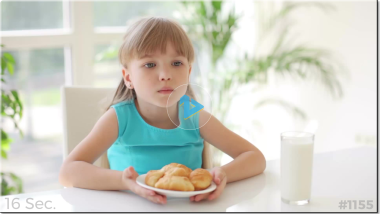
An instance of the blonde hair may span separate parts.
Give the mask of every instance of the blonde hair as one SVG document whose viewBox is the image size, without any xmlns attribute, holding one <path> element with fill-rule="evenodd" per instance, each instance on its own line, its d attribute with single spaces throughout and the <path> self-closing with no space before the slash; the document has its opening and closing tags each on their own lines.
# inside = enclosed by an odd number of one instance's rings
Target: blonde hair
<svg viewBox="0 0 380 214">
<path fill-rule="evenodd" d="M 162 54 L 166 52 L 167 43 L 171 42 L 179 54 L 187 58 L 190 65 L 193 64 L 195 56 L 193 46 L 191 41 L 180 25 L 180 24 L 173 20 L 161 17 L 145 17 L 139 19 L 129 26 L 123 38 L 123 42 L 118 52 L 119 61 L 124 68 L 128 68 L 128 63 L 133 59 L 140 58 L 145 55 L 153 54 L 156 50 L 160 50 Z M 136 98 L 136 93 L 134 89 L 127 88 L 122 77 L 120 82 L 110 105 L 105 109 L 108 110 L 113 105 L 122 101 L 131 100 Z M 102 155 L 101 162 L 102 167 L 110 168 L 107 156 L 107 151 Z M 188 84 L 186 94 L 194 100 L 197 100 L 193 90 Z M 205 148 L 203 154 L 208 149 L 209 145 L 205 141 Z M 202 161 L 207 163 L 210 162 L 208 157 Z M 207 164 L 205 165 L 209 166 L 211 165 Z"/>
</svg>

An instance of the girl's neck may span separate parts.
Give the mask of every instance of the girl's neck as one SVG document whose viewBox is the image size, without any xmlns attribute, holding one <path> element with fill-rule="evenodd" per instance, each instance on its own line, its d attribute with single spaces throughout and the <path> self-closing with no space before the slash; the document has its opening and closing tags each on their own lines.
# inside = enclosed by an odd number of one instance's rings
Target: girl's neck
<svg viewBox="0 0 380 214">
<path fill-rule="evenodd" d="M 144 101 L 144 100 L 137 98 L 135 100 L 135 105 L 142 118 L 150 125 L 163 129 L 172 129 L 176 128 L 180 124 L 178 116 L 178 105 L 173 105 L 168 108 L 168 109 L 165 107 L 163 108 Z M 170 116 L 170 118 L 169 119 L 168 112 Z"/>
</svg>

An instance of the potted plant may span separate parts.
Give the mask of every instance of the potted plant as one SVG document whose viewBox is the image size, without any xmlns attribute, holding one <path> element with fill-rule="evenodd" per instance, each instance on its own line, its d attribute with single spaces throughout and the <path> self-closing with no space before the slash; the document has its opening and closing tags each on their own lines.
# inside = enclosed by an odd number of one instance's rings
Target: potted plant
<svg viewBox="0 0 380 214">
<path fill-rule="evenodd" d="M 1 93 L 1 112 L 2 118 L 8 118 L 12 120 L 21 137 L 23 137 L 23 133 L 18 124 L 22 117 L 23 110 L 23 106 L 18 93 L 16 90 L 6 89 L 6 75 L 14 75 L 14 68 L 15 62 L 14 58 L 11 54 L 6 52 L 2 52 L 1 57 L 1 80 L 2 84 Z M 23 189 L 22 180 L 15 174 L 11 172 L 6 172 L 0 171 L 1 179 L 1 195 L 6 195 L 22 193 Z M 2 124 L 1 129 L 1 158 L 6 160 L 8 156 L 7 153 L 10 148 L 10 144 L 14 141 L 9 136 L 4 130 L 4 126 Z M 5 47 L 2 44 L 1 47 Z"/>
<path fill-rule="evenodd" d="M 183 22 L 188 26 L 191 37 L 195 40 L 203 40 L 210 53 L 211 63 L 207 77 L 210 93 L 213 100 L 213 105 L 217 108 L 212 112 L 220 121 L 231 128 L 232 124 L 226 124 L 226 116 L 230 108 L 231 102 L 234 96 L 238 93 L 237 89 L 247 84 L 251 84 L 255 85 L 254 92 L 258 92 L 268 84 L 269 73 L 278 74 L 284 76 L 290 76 L 296 79 L 309 80 L 319 76 L 318 82 L 327 88 L 332 95 L 339 98 L 343 96 L 343 91 L 340 83 L 338 79 L 338 73 L 342 67 L 339 62 L 333 59 L 331 51 L 322 49 L 313 48 L 303 45 L 290 46 L 285 42 L 288 36 L 288 33 L 292 25 L 286 22 L 292 12 L 297 8 L 308 6 L 313 6 L 325 10 L 333 8 L 329 4 L 315 3 L 284 2 L 282 8 L 277 12 L 271 13 L 267 11 L 259 15 L 263 16 L 266 15 L 265 19 L 259 19 L 260 23 L 258 41 L 259 44 L 272 33 L 275 33 L 273 47 L 267 54 L 250 56 L 246 52 L 243 59 L 234 59 L 237 65 L 235 69 L 224 69 L 223 62 L 223 58 L 227 46 L 232 40 L 232 36 L 238 28 L 238 22 L 243 15 L 235 13 L 234 4 L 225 17 L 222 13 L 222 9 L 226 2 L 220 1 L 196 1 L 194 2 L 182 2 L 186 9 L 183 12 Z M 264 98 L 255 105 L 256 109 L 268 104 L 273 104 L 281 106 L 295 115 L 305 120 L 307 116 L 305 112 L 288 101 L 278 98 Z M 223 154 L 217 148 L 211 147 L 214 154 L 213 166 L 219 166 Z M 266 4 L 266 2 L 255 2 L 257 8 L 262 4 Z M 260 46 L 255 48 L 255 53 L 260 52 Z"/>
</svg>

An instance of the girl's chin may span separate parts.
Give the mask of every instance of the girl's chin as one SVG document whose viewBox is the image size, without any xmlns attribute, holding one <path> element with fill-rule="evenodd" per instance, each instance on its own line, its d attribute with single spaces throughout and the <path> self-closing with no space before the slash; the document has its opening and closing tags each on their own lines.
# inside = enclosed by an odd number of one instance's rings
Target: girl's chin
<svg viewBox="0 0 380 214">
<path fill-rule="evenodd" d="M 169 100 L 169 103 L 167 99 L 163 99 L 163 100 L 158 101 L 157 105 L 163 108 L 171 107 L 177 104 L 178 101 L 173 100 Z"/>
<path fill-rule="evenodd" d="M 160 96 L 156 97 L 157 99 L 157 105 L 161 107 L 170 107 L 177 104 L 181 97 L 181 95 L 176 93 L 169 96 Z"/>
</svg>

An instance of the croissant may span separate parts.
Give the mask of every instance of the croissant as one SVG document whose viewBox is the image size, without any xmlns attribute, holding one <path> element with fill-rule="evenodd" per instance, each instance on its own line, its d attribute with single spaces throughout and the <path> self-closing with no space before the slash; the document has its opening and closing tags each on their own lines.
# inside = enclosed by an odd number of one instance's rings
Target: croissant
<svg viewBox="0 0 380 214">
<path fill-rule="evenodd" d="M 200 168 L 193 171 L 191 169 L 184 165 L 176 163 L 172 163 L 165 166 L 159 170 L 150 170 L 147 174 L 145 178 L 145 183 L 150 186 L 162 189 L 170 190 L 183 191 L 187 191 L 202 190 L 208 188 L 211 184 L 212 180 L 212 176 L 209 171 Z"/>
<path fill-rule="evenodd" d="M 150 170 L 147 174 L 145 178 L 145 183 L 150 186 L 155 187 L 155 185 L 158 181 L 158 180 L 164 176 L 164 172 L 160 170 Z"/>
<path fill-rule="evenodd" d="M 164 176 L 163 178 L 159 179 L 159 180 L 155 185 L 156 188 L 169 190 L 186 191 L 194 191 L 194 187 L 192 183 L 190 181 L 188 177 L 178 176 Z"/>
<path fill-rule="evenodd" d="M 200 168 L 191 172 L 190 176 L 190 180 L 196 190 L 202 190 L 208 188 L 211 184 L 212 180 L 212 176 L 209 171 Z"/>
<path fill-rule="evenodd" d="M 186 166 L 181 164 L 173 163 L 170 164 L 165 166 L 160 170 L 166 173 L 165 174 L 165 175 L 180 176 L 189 177 L 192 170 Z"/>
</svg>

